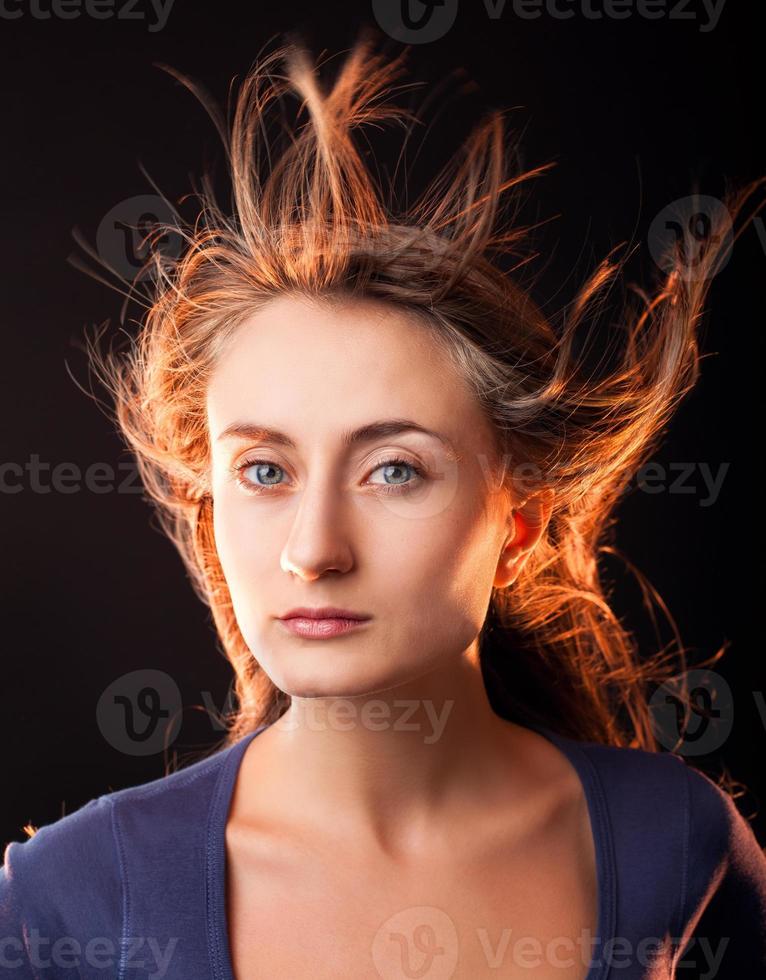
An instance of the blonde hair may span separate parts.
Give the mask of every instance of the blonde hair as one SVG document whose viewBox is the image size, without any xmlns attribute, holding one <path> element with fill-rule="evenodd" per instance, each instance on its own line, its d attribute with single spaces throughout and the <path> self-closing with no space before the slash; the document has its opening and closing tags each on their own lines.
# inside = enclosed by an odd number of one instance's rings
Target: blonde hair
<svg viewBox="0 0 766 980">
<path fill-rule="evenodd" d="M 233 668 L 236 706 L 223 714 L 226 746 L 281 715 L 290 701 L 265 675 L 240 633 L 213 536 L 205 394 L 218 358 L 239 325 L 273 297 L 290 292 L 322 303 L 373 297 L 416 315 L 466 378 L 491 423 L 508 488 L 517 488 L 518 465 L 529 464 L 524 495 L 546 486 L 556 489 L 550 524 L 516 582 L 494 591 L 481 638 L 482 671 L 495 709 L 518 722 L 537 721 L 573 738 L 658 750 L 647 697 L 650 687 L 686 671 L 685 654 L 673 624 L 678 650 L 639 654 L 635 639 L 612 610 L 599 563 L 600 556 L 618 554 L 609 541 L 614 509 L 630 477 L 655 448 L 677 404 L 695 383 L 699 373 L 698 326 L 710 281 L 721 259 L 724 237 L 715 221 L 693 278 L 685 274 L 681 251 L 670 254 L 652 294 L 637 289 L 622 313 L 622 341 L 605 346 L 595 368 L 585 355 L 596 339 L 592 325 L 582 341 L 578 331 L 593 318 L 624 262 L 608 255 L 598 266 L 559 318 L 547 317 L 501 263 L 516 257 L 529 229 L 516 226 L 505 206 L 516 199 L 522 184 L 552 165 L 514 173 L 502 111 L 492 110 L 475 126 L 456 160 L 444 167 L 414 204 L 398 208 L 369 171 L 354 138 L 361 128 L 388 120 L 411 124 L 419 119 L 392 99 L 407 51 L 393 60 L 376 53 L 372 38 L 363 35 L 350 49 L 331 86 L 324 85 L 304 45 L 292 39 L 258 62 L 241 82 L 230 126 L 216 105 L 190 80 L 167 68 L 205 104 L 225 144 L 233 195 L 233 215 L 220 209 L 208 179 L 198 195 L 201 205 L 196 223 L 172 227 L 184 240 L 183 255 L 170 259 L 159 247 L 152 249 L 153 291 L 140 329 L 125 353 L 101 353 L 96 342 L 87 343 L 91 365 L 114 399 L 116 423 L 133 452 L 163 529 L 178 549 L 197 594 L 210 608 L 224 654 Z M 270 103 L 279 105 L 284 93 L 296 95 L 306 123 L 293 129 L 281 154 L 274 153 L 265 128 Z M 727 194 L 724 213 L 735 218 L 761 180 Z M 636 569 L 648 610 L 661 601 Z M 168 229 L 158 225 L 155 241 Z"/>
</svg>

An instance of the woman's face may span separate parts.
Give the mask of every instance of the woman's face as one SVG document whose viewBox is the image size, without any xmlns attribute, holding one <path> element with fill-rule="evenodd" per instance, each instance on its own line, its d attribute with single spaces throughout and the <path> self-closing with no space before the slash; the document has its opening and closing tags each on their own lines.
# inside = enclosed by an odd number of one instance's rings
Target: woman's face
<svg viewBox="0 0 766 980">
<path fill-rule="evenodd" d="M 420 325 L 397 308 L 374 301 L 347 301 L 333 309 L 287 294 L 272 301 L 240 326 L 217 366 L 208 390 L 207 411 L 212 453 L 212 482 L 215 542 L 240 630 L 251 652 L 278 688 L 296 697 L 342 697 L 375 693 L 413 680 L 465 652 L 476 639 L 486 615 L 499 557 L 509 531 L 509 506 L 490 478 L 491 432 L 474 397 Z M 337 606 L 372 617 L 359 628 L 327 640 L 294 636 L 278 618 L 298 606 Z M 347 442 L 345 434 L 390 420 L 406 420 L 443 437 L 402 429 Z M 275 430 L 287 439 L 259 433 L 259 429 Z"/>
</svg>

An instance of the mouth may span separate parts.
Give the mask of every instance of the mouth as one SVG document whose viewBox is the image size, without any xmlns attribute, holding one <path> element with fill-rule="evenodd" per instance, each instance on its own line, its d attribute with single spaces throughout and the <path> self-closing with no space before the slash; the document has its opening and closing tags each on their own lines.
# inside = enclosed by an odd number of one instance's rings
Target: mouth
<svg viewBox="0 0 766 980">
<path fill-rule="evenodd" d="M 328 607 L 298 607 L 289 611 L 278 618 L 284 621 L 293 619 L 326 620 L 344 620 L 364 622 L 372 618 L 369 614 L 349 610 L 338 607 L 326 606 Z"/>
<path fill-rule="evenodd" d="M 325 639 L 340 636 L 359 628 L 372 618 L 369 614 L 331 606 L 324 607 L 296 607 L 278 618 L 288 632 L 295 636 L 312 639 Z"/>
<path fill-rule="evenodd" d="M 325 639 L 339 636 L 350 632 L 364 626 L 368 619 L 340 617 L 336 616 L 320 618 L 303 616 L 289 616 L 278 619 L 292 635 L 304 638 L 315 639 Z"/>
</svg>

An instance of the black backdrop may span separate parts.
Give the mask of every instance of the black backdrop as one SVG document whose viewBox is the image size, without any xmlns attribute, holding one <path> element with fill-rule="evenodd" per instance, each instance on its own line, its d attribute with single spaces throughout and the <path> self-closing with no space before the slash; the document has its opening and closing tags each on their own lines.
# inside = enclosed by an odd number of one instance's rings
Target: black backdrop
<svg viewBox="0 0 766 980">
<path fill-rule="evenodd" d="M 171 199 L 190 189 L 189 176 L 222 156 L 215 132 L 197 102 L 153 61 L 165 62 L 197 79 L 224 101 L 232 75 L 242 76 L 263 45 L 285 30 L 299 29 L 317 52 L 339 53 L 353 41 L 361 24 L 385 21 L 382 3 L 196 4 L 175 0 L 163 24 L 147 2 L 128 8 L 123 0 L 97 9 L 122 15 L 98 20 L 83 6 L 6 4 L 0 16 L 3 136 L 3 317 L 0 425 L 3 648 L 3 773 L 2 842 L 24 838 L 23 825 L 48 823 L 101 793 L 160 777 L 170 756 L 207 750 L 223 736 L 197 704 L 224 704 L 230 670 L 217 648 L 207 610 L 195 599 L 175 551 L 150 523 L 150 510 L 134 487 L 98 493 L 84 476 L 98 462 L 121 483 L 130 459 L 108 422 L 72 379 L 87 387 L 83 329 L 120 313 L 120 296 L 72 266 L 74 228 L 94 243 L 101 229 L 137 218 L 135 197 L 155 192 L 138 168 L 140 161 Z M 640 245 L 633 278 L 646 281 L 652 264 L 651 230 L 658 215 L 691 192 L 694 179 L 703 193 L 720 198 L 726 177 L 740 182 L 766 173 L 766 160 L 756 152 L 763 116 L 755 5 L 726 4 L 714 26 L 700 1 L 649 20 L 631 6 L 629 16 L 592 18 L 585 3 L 559 5 L 574 16 L 521 17 L 522 5 L 462 1 L 451 28 L 410 49 L 411 79 L 435 84 L 456 70 L 417 163 L 421 177 L 455 147 L 485 105 L 512 107 L 508 123 L 522 131 L 522 164 L 558 163 L 532 187 L 534 217 L 559 216 L 540 231 L 539 298 L 549 310 L 564 302 L 594 263 L 621 241 Z M 656 460 L 667 469 L 652 494 L 635 488 L 620 507 L 616 544 L 659 589 L 695 657 L 709 656 L 728 640 L 730 652 L 715 669 L 714 684 L 733 719 L 731 733 L 694 762 L 715 775 L 723 764 L 750 788 L 740 807 L 749 815 L 762 806 L 764 721 L 759 714 L 762 590 L 761 459 L 757 386 L 763 353 L 761 330 L 766 234 L 754 224 L 738 239 L 729 262 L 713 282 L 704 326 L 702 379 L 675 417 Z M 176 683 L 184 720 L 170 750 L 140 755 L 123 751 L 99 719 L 98 702 L 118 677 L 149 669 L 162 671 Z M 655 638 L 642 624 L 637 588 L 617 572 L 617 611 L 649 645 Z M 71 475 L 51 490 L 51 467 L 68 462 Z M 113 263 L 123 261 L 115 234 L 102 246 Z M 725 474 L 718 492 L 705 489 L 704 473 Z M 753 826 L 766 842 L 766 822 L 761 814 Z"/>
</svg>

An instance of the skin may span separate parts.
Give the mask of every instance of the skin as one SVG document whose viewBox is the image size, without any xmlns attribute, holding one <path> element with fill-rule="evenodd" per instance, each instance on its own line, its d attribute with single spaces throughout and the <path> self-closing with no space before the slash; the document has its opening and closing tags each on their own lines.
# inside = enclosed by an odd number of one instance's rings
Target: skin
<svg viewBox="0 0 766 980">
<path fill-rule="evenodd" d="M 299 296 L 281 296 L 243 323 L 213 374 L 207 396 L 215 540 L 241 632 L 260 665 L 279 688 L 292 696 L 291 708 L 276 727 L 283 760 L 302 760 L 299 791 L 322 816 L 337 815 L 339 800 L 351 827 L 363 826 L 382 842 L 416 843 L 453 792 L 477 791 L 477 781 L 493 778 L 502 729 L 486 697 L 478 663 L 478 635 L 486 615 L 492 589 L 514 581 L 549 520 L 551 494 L 534 496 L 520 506 L 495 488 L 487 476 L 492 453 L 491 432 L 471 391 L 417 322 L 380 302 L 356 300 L 328 309 Z M 367 613 L 373 619 L 352 634 L 331 639 L 311 640 L 293 637 L 275 617 L 299 606 L 333 605 Z M 346 450 L 340 432 L 389 417 L 410 419 L 449 438 L 458 461 L 437 439 L 418 433 L 403 433 Z M 243 420 L 284 431 L 297 443 L 297 451 L 240 437 L 218 438 L 225 428 Z M 349 724 L 370 697 L 390 706 L 389 725 Z M 232 467 L 255 457 L 280 468 L 250 466 L 239 475 L 268 488 L 256 494 L 238 483 Z M 443 718 L 447 702 L 451 704 L 441 737 L 424 745 L 436 713 Z M 418 708 L 406 726 L 396 725 L 402 699 L 416 700 Z M 424 469 L 422 481 L 408 466 L 392 470 L 379 463 L 398 456 Z M 417 485 L 412 494 L 383 494 L 380 489 L 399 483 Z M 390 781 L 401 789 L 393 807 Z"/>
<path fill-rule="evenodd" d="M 421 875 L 453 866 L 456 853 L 469 862 L 487 857 L 487 841 L 503 840 L 503 854 L 523 851 L 532 834 L 566 810 L 570 833 L 565 846 L 586 852 L 589 842 L 579 783 L 564 756 L 540 735 L 496 716 L 488 701 L 478 661 L 478 635 L 485 620 L 492 589 L 513 583 L 551 518 L 551 492 L 513 501 L 490 480 L 491 431 L 472 392 L 419 324 L 398 308 L 373 300 L 343 300 L 332 309 L 297 295 L 275 298 L 241 325 L 214 371 L 207 396 L 215 541 L 241 631 L 255 658 L 278 687 L 293 696 L 289 711 L 249 745 L 239 770 L 228 825 L 230 852 L 255 880 L 259 856 L 283 854 L 282 880 L 287 880 L 290 849 L 327 856 L 325 878 L 337 871 L 339 847 L 375 880 L 403 889 Z M 371 615 L 372 620 L 350 634 L 322 641 L 295 637 L 276 618 L 295 606 L 335 605 Z M 433 437 L 407 431 L 347 449 L 340 434 L 372 421 L 407 418 L 448 437 L 452 450 Z M 286 432 L 297 444 L 295 449 L 243 436 L 219 438 L 227 426 L 248 421 Z M 412 469 L 381 465 L 396 456 L 425 470 L 421 481 Z M 250 462 L 238 475 L 266 488 L 258 494 L 237 481 L 236 465 Z M 411 495 L 383 494 L 380 487 L 415 484 Z M 241 909 L 246 907 L 246 879 L 233 872 Z M 295 874 L 304 884 L 308 871 L 303 859 Z M 475 887 L 489 891 L 490 878 Z"/>
</svg>

